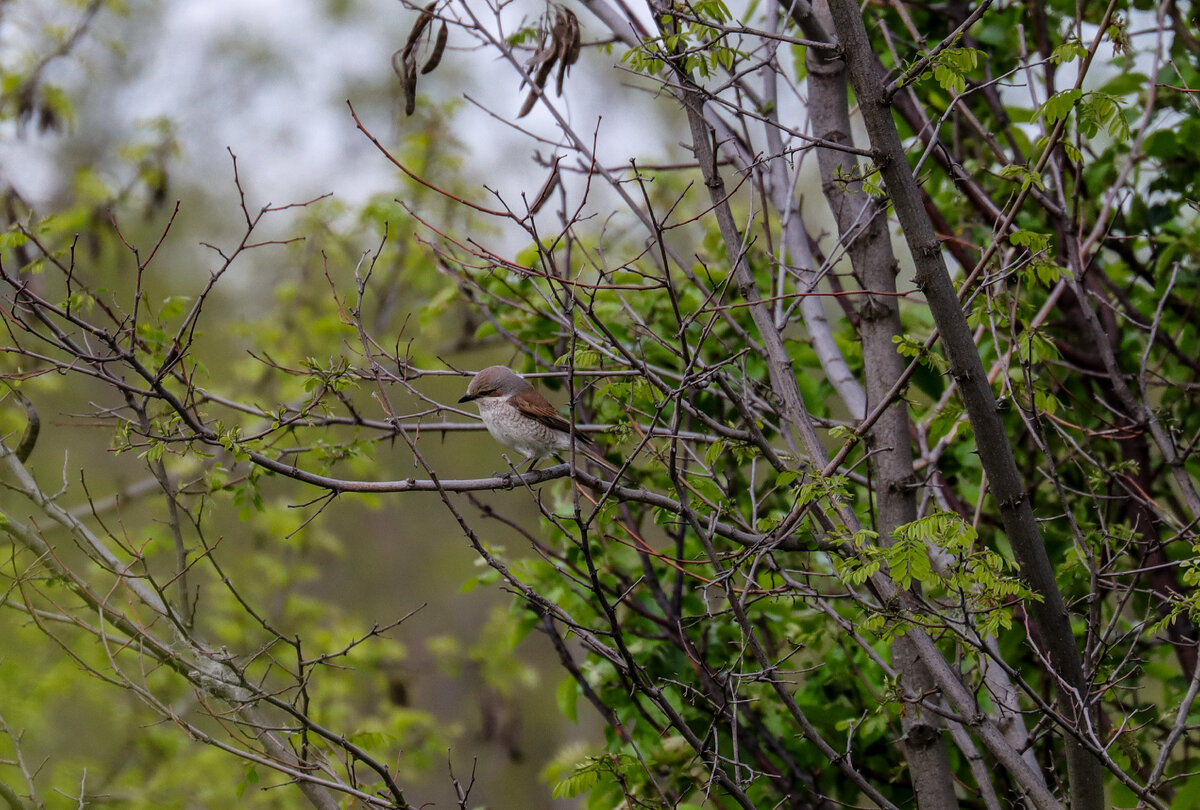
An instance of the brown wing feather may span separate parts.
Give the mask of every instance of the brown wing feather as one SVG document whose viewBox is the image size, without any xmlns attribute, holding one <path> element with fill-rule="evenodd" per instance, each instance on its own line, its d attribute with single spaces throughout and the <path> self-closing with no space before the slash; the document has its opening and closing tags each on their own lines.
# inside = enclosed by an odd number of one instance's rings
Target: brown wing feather
<svg viewBox="0 0 1200 810">
<path fill-rule="evenodd" d="M 533 419 L 555 430 L 566 432 L 570 432 L 571 428 L 570 422 L 556 409 L 535 389 L 530 389 L 513 396 L 510 401 L 519 411 Z M 580 433 L 576 433 L 577 439 L 586 444 L 594 444 L 591 439 Z"/>
</svg>

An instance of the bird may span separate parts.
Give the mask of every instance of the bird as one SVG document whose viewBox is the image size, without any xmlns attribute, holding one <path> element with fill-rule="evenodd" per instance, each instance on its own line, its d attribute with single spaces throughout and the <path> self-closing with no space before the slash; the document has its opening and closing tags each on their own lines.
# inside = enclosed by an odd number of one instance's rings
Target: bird
<svg viewBox="0 0 1200 810">
<path fill-rule="evenodd" d="M 495 365 L 481 370 L 473 377 L 459 403 L 476 402 L 480 416 L 489 433 L 501 444 L 519 453 L 530 462 L 530 469 L 542 458 L 570 450 L 572 446 L 571 423 L 538 391 L 528 381 L 505 366 Z M 575 431 L 575 449 L 599 461 L 603 458 L 600 448 L 589 438 Z"/>
</svg>

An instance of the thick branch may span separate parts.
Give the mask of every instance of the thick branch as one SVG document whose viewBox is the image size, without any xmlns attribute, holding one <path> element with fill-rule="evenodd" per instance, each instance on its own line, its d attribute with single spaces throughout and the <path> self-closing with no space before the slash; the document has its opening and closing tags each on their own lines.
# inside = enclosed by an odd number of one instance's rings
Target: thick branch
<svg viewBox="0 0 1200 810">
<path fill-rule="evenodd" d="M 843 179 L 857 177 L 860 169 L 856 156 L 822 148 L 817 149 L 823 192 L 834 214 L 841 242 L 845 245 L 857 278 L 872 294 L 865 297 L 859 311 L 868 407 L 886 405 L 890 390 L 903 375 L 906 364 L 893 343 L 903 333 L 895 287 L 898 264 L 892 250 L 884 210 L 863 190 L 861 181 Z M 904 399 L 897 399 L 889 405 L 867 434 L 879 513 L 876 528 L 884 545 L 891 545 L 896 528 L 917 519 L 909 417 Z M 902 715 L 905 748 L 920 809 L 955 808 L 959 803 L 940 719 L 914 705 Z M 852 144 L 845 62 L 838 56 L 810 49 L 807 53 L 810 96 L 809 112 L 814 132 L 824 140 Z M 893 663 L 904 675 L 907 687 L 921 694 L 935 688 L 933 679 L 911 639 L 903 635 L 892 644 Z M 793 15 L 811 37 L 825 34 L 816 16 L 797 14 Z"/>
<path fill-rule="evenodd" d="M 1056 686 L 1064 716 L 1077 732 L 1087 736 L 1089 689 L 1065 604 L 1002 423 L 993 394 L 928 215 L 897 130 L 885 90 L 875 69 L 875 58 L 858 5 L 852 0 L 829 0 L 867 131 L 916 265 L 916 282 L 926 297 L 939 330 L 953 376 L 959 386 L 978 443 L 980 459 L 1000 509 L 1004 527 L 1022 576 L 1038 597 L 1029 607 L 1044 635 L 1054 673 L 1048 673 Z M 1066 745 L 1073 808 L 1084 810 L 1104 806 L 1102 763 L 1077 739 L 1068 735 Z"/>
</svg>

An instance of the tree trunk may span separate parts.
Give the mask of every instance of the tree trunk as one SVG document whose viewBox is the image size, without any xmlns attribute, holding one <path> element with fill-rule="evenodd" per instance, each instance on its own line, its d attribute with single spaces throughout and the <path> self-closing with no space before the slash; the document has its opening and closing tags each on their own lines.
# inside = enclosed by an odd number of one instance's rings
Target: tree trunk
<svg viewBox="0 0 1200 810">
<path fill-rule="evenodd" d="M 1090 690 L 1070 624 L 1070 620 L 1002 423 L 991 388 L 947 268 L 937 236 L 926 212 L 892 115 L 890 101 L 875 69 L 875 61 L 859 6 L 852 0 L 829 0 L 835 26 L 875 156 L 915 262 L 917 284 L 925 296 L 940 334 L 952 376 L 956 380 L 977 440 L 979 456 L 999 506 L 1005 530 L 1024 580 L 1041 599 L 1030 603 L 1030 610 L 1046 638 L 1047 649 L 1040 651 L 1051 664 L 1047 676 L 1055 686 L 1063 722 L 1068 728 L 1065 741 L 1072 808 L 1090 810 L 1105 806 L 1101 763 L 1075 735 L 1091 736 L 1088 720 Z"/>
</svg>

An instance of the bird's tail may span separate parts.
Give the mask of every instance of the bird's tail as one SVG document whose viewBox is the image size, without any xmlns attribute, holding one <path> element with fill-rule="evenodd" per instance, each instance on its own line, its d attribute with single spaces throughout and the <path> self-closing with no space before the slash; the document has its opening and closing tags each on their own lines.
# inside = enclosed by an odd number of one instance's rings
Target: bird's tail
<svg viewBox="0 0 1200 810">
<path fill-rule="evenodd" d="M 628 470 L 624 471 L 605 458 L 602 448 L 591 438 L 581 433 L 575 433 L 575 453 L 584 456 L 598 465 L 614 476 L 628 475 Z"/>
</svg>

